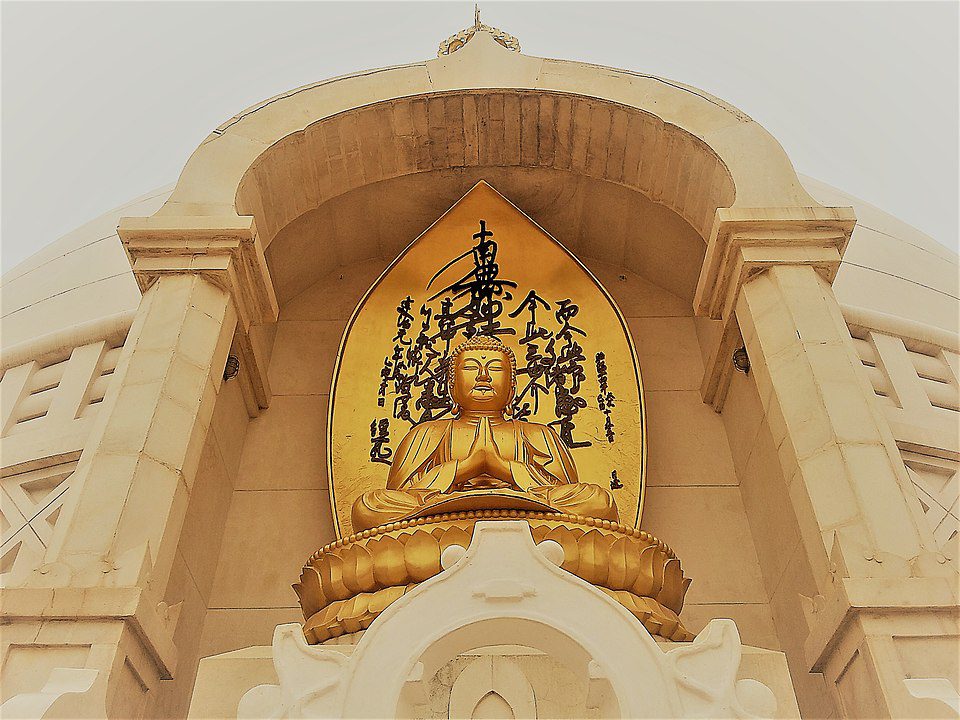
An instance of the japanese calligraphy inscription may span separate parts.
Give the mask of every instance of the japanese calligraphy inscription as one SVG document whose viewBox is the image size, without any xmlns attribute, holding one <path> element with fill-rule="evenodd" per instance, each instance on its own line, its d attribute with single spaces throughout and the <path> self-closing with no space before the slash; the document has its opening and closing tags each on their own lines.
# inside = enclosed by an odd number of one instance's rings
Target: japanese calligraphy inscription
<svg viewBox="0 0 960 720">
<path fill-rule="evenodd" d="M 340 537 L 352 532 L 351 507 L 360 496 L 384 487 L 401 440 L 416 426 L 454 418 L 457 411 L 446 380 L 451 353 L 469 338 L 494 338 L 511 349 L 516 358 L 516 387 L 507 413 L 512 420 L 548 426 L 575 461 L 581 483 L 597 484 L 614 497 L 622 523 L 638 525 L 642 505 L 645 446 L 642 390 L 635 352 L 623 318 L 605 290 L 574 256 L 486 183 L 481 182 L 417 239 L 390 266 L 361 301 L 345 331 L 334 376 L 328 427 L 328 458 L 331 500 Z"/>
</svg>

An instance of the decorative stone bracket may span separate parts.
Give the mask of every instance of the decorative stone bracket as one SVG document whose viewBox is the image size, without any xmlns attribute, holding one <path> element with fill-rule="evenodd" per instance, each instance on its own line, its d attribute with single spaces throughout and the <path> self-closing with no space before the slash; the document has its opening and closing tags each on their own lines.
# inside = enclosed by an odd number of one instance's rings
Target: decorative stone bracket
<svg viewBox="0 0 960 720">
<path fill-rule="evenodd" d="M 249 336 L 251 325 L 275 321 L 280 310 L 253 217 L 246 216 L 201 217 L 150 216 L 122 218 L 118 230 L 131 261 L 132 269 L 142 292 L 161 276 L 175 274 L 197 274 L 230 293 L 238 318 L 238 332 L 232 350 L 239 357 L 244 394 L 251 417 L 268 406 L 271 395 L 265 368 L 258 361 Z"/>
<path fill-rule="evenodd" d="M 840 263 L 856 222 L 852 208 L 809 207 L 805 208 L 720 208 L 717 213 L 694 298 L 694 311 L 699 316 L 723 321 L 720 337 L 708 363 L 701 387 L 702 399 L 718 412 L 722 410 L 733 369 L 732 354 L 743 343 L 734 311 L 742 286 L 752 277 L 775 265 L 810 265 L 831 282 L 835 279 Z"/>
</svg>

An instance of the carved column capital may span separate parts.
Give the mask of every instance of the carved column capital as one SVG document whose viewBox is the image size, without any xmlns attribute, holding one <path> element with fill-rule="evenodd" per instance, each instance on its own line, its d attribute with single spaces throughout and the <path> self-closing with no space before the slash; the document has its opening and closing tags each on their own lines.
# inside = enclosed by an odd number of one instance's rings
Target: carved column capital
<svg viewBox="0 0 960 720">
<path fill-rule="evenodd" d="M 202 277 L 229 293 L 238 318 L 238 332 L 230 352 L 239 358 L 241 365 L 240 382 L 249 415 L 253 418 L 269 405 L 271 393 L 265 369 L 258 361 L 249 336 L 250 327 L 255 324 L 273 322 L 278 318 L 278 302 L 253 217 L 247 216 L 202 217 L 150 216 L 121 218 L 118 233 L 130 258 L 133 271 L 142 293 L 163 275 L 192 274 Z"/>
<path fill-rule="evenodd" d="M 805 208 L 720 208 L 717 213 L 695 294 L 694 305 L 696 315 L 724 320 L 731 314 L 741 287 L 749 277 L 774 265 L 811 265 L 832 282 L 856 222 L 852 208 L 809 207 Z"/>
<path fill-rule="evenodd" d="M 722 321 L 723 328 L 706 370 L 701 387 L 702 398 L 719 412 L 722 408 L 732 371 L 731 355 L 743 343 L 734 310 L 743 285 L 771 267 L 787 265 L 812 267 L 829 281 L 833 281 L 856 222 L 852 208 L 798 207 L 794 208 L 720 208 L 717 213 L 695 293 L 694 310 L 696 315 Z"/>
<path fill-rule="evenodd" d="M 278 304 L 253 217 L 199 217 L 153 216 L 122 218 L 117 231 L 131 260 L 132 270 L 143 292 L 161 275 L 180 274 L 196 274 L 229 292 L 237 312 L 241 330 L 246 334 L 252 324 L 277 320 Z"/>
</svg>

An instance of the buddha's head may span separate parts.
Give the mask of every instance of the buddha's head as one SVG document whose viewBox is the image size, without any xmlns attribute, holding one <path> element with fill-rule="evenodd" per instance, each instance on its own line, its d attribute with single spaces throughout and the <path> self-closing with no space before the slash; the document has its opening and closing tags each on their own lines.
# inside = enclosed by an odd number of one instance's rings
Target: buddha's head
<svg viewBox="0 0 960 720">
<path fill-rule="evenodd" d="M 516 361 L 513 351 L 494 336 L 476 336 L 467 340 L 455 348 L 448 359 L 448 386 L 451 398 L 459 408 L 469 411 L 503 411 L 513 399 L 516 389 Z"/>
</svg>

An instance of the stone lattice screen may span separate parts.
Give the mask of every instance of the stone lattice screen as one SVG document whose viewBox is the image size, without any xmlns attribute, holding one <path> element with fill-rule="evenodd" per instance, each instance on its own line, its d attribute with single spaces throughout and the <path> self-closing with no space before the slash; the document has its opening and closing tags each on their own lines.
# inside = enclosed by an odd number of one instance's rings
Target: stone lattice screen
<svg viewBox="0 0 960 720">
<path fill-rule="evenodd" d="M 940 547 L 956 542 L 960 529 L 960 510 L 957 505 L 960 494 L 960 385 L 958 379 L 960 368 L 956 336 L 926 328 L 904 327 L 904 321 L 854 309 L 844 309 L 855 347 L 871 381 L 877 398 L 889 422 L 921 505 Z"/>
<path fill-rule="evenodd" d="M 113 377 L 124 338 L 114 337 L 43 355 L 43 359 L 6 367 L 0 383 L 0 537 L 0 585 L 5 575 L 38 565 L 50 543 L 64 503 L 69 500 L 70 479 L 90 432 L 92 424 Z"/>
</svg>

